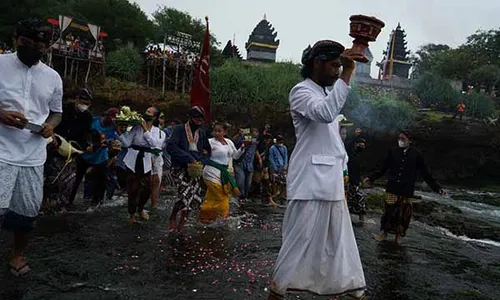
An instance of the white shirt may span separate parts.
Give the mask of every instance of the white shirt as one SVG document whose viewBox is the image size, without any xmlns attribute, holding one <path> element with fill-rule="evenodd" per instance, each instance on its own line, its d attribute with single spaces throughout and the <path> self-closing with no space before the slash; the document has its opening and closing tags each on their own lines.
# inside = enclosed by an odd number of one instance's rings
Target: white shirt
<svg viewBox="0 0 500 300">
<path fill-rule="evenodd" d="M 330 91 L 326 90 L 310 79 L 306 79 L 292 88 L 289 98 L 291 113 L 296 134 L 297 141 L 289 162 L 287 181 L 287 200 L 312 200 L 339 201 L 345 199 L 343 177 L 343 170 L 347 162 L 347 155 L 339 131 L 339 120 L 336 119 L 345 103 L 350 89 L 344 81 L 339 79 Z"/>
<path fill-rule="evenodd" d="M 210 138 L 209 141 L 211 148 L 211 154 L 210 159 L 215 162 L 219 164 L 226 165 L 230 165 L 231 160 L 240 158 L 244 151 L 245 150 L 241 149 L 237 150 L 233 142 L 229 139 L 225 138 L 226 144 L 225 146 L 219 141 L 214 138 Z M 203 175 L 204 179 L 208 180 L 215 183 L 221 183 L 220 171 L 216 168 L 207 165 L 204 169 Z"/>
<path fill-rule="evenodd" d="M 41 62 L 29 68 L 19 60 L 16 53 L 0 55 L 0 108 L 4 110 L 20 112 L 32 123 L 40 125 L 46 122 L 50 112 L 62 113 L 62 100 L 63 90 L 61 77 L 56 71 Z M 0 161 L 12 165 L 29 167 L 44 165 L 46 158 L 46 142 L 44 138 L 27 130 L 22 130 L 0 123 Z"/>
<path fill-rule="evenodd" d="M 165 141 L 165 135 L 157 126 L 153 126 L 150 131 L 144 132 L 143 127 L 138 125 L 132 128 L 132 130 L 123 134 L 119 138 L 123 147 L 128 148 L 127 153 L 124 158 L 124 162 L 127 167 L 135 173 L 135 166 L 137 158 L 139 151 L 128 147 L 130 147 L 133 145 L 150 148 L 162 149 L 163 145 Z M 152 167 L 152 154 L 145 151 L 143 160 L 144 172 L 147 173 L 151 171 Z"/>
</svg>

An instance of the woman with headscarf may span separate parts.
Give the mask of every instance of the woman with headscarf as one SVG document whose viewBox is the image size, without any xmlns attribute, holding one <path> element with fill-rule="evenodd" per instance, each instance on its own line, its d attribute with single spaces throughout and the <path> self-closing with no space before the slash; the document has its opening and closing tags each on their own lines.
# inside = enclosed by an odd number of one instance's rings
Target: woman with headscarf
<svg viewBox="0 0 500 300">
<path fill-rule="evenodd" d="M 208 139 L 211 146 L 211 152 L 210 159 L 204 169 L 203 174 L 203 178 L 207 189 L 205 197 L 200 210 L 200 221 L 204 223 L 209 223 L 214 221 L 219 218 L 224 219 L 228 217 L 230 197 L 232 193 L 239 197 L 240 193 L 235 180 L 229 169 L 230 160 L 237 159 L 243 154 L 244 143 L 238 151 L 231 140 L 225 137 L 227 133 L 227 125 L 222 123 L 215 123 L 213 127 L 213 138 Z"/>
<path fill-rule="evenodd" d="M 431 175 L 425 163 L 421 152 L 412 147 L 412 133 L 408 130 L 404 130 L 399 133 L 398 140 L 398 147 L 391 149 L 383 162 L 381 169 L 377 172 L 365 179 L 364 183 L 370 185 L 376 180 L 387 173 L 387 182 L 386 191 L 385 210 L 381 220 L 381 229 L 382 233 L 375 238 L 380 242 L 386 239 L 389 233 L 395 234 L 395 240 L 398 244 L 403 236 L 405 236 L 411 220 L 413 209 L 411 199 L 414 195 L 415 183 L 417 178 L 417 174 L 420 174 L 433 191 L 442 195 L 446 194 L 445 190 L 437 183 Z"/>
<path fill-rule="evenodd" d="M 136 224 L 136 213 L 144 220 L 149 220 L 149 215 L 144 208 L 151 194 L 151 177 L 153 156 L 157 156 L 161 155 L 164 139 L 160 138 L 162 134 L 160 129 L 153 125 L 160 113 L 159 109 L 155 107 L 149 107 L 143 117 L 143 122 L 139 125 L 134 126 L 131 131 L 123 133 L 120 138 L 123 147 L 127 149 L 127 153 L 124 158 L 124 162 L 128 170 L 127 182 L 128 202 L 128 210 L 130 223 Z"/>
<path fill-rule="evenodd" d="M 206 157 L 210 155 L 211 148 L 205 132 L 201 127 L 204 123 L 205 114 L 204 109 L 198 106 L 193 106 L 188 113 L 189 120 L 184 124 L 179 125 L 175 127 L 171 137 L 167 146 L 167 150 L 171 157 L 172 165 L 173 169 L 172 174 L 178 185 L 178 199 L 174 206 L 169 222 L 169 226 L 170 230 L 182 228 L 191 210 L 198 209 L 203 199 L 204 189 L 201 177 L 191 176 L 188 171 L 189 167 L 201 162 Z M 177 222 L 177 214 L 182 212 L 178 223 Z"/>
</svg>

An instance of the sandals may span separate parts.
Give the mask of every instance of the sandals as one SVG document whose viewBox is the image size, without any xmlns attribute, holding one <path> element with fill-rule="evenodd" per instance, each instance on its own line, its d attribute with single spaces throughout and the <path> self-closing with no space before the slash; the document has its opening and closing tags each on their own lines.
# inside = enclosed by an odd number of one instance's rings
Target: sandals
<svg viewBox="0 0 500 300">
<path fill-rule="evenodd" d="M 12 275 L 13 275 L 16 277 L 23 277 L 27 275 L 31 270 L 30 266 L 26 263 L 24 263 L 21 267 L 17 268 L 9 264 L 8 268 Z"/>
</svg>

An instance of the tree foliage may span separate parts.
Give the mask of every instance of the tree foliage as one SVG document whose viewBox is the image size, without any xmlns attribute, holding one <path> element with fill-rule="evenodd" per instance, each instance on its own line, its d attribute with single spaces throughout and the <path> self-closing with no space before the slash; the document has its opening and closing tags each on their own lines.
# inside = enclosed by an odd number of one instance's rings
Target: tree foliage
<svg viewBox="0 0 500 300">
<path fill-rule="evenodd" d="M 141 71 L 143 63 L 143 59 L 135 49 L 126 46 L 120 48 L 113 52 L 108 55 L 107 64 L 108 71 L 110 75 L 114 75 L 124 80 L 129 81 L 133 81 L 137 79 Z"/>
<path fill-rule="evenodd" d="M 145 45 L 146 41 L 153 36 L 154 30 L 153 24 L 136 3 L 132 3 L 126 0 L 69 0 L 65 1 L 59 0 L 2 0 L 0 3 L 0 41 L 11 42 L 14 26 L 18 21 L 30 18 L 38 18 L 43 19 L 52 18 L 56 18 L 60 15 L 68 15 L 80 20 L 101 26 L 109 35 L 109 39 L 105 40 L 105 44 L 108 49 L 114 49 L 116 45 L 115 40 L 119 40 L 124 43 L 131 42 L 140 47 Z"/>
<path fill-rule="evenodd" d="M 500 82 L 498 72 L 500 68 L 500 29 L 493 29 L 491 30 L 479 30 L 467 38 L 467 42 L 453 50 L 445 45 L 428 44 L 420 48 L 414 61 L 415 71 L 414 77 L 421 76 L 427 72 L 431 72 L 443 77 L 462 81 L 466 85 L 474 85 L 476 91 L 483 89 L 491 95 L 493 88 L 500 89 Z"/>
<path fill-rule="evenodd" d="M 193 18 L 189 13 L 178 10 L 174 8 L 162 6 L 155 11 L 153 14 L 154 21 L 156 26 L 155 31 L 155 41 L 162 41 L 165 34 L 172 34 L 178 31 L 191 35 L 194 41 L 203 42 L 206 30 L 205 20 Z M 220 44 L 215 35 L 211 33 L 211 49 L 210 53 L 211 57 L 211 64 L 214 66 L 218 66 L 223 63 L 223 59 L 219 49 L 217 48 Z M 195 52 L 201 49 L 188 49 Z"/>
<path fill-rule="evenodd" d="M 420 77 L 413 88 L 416 95 L 418 96 L 423 107 L 432 107 L 442 111 L 451 111 L 455 108 L 459 101 L 460 94 L 450 85 L 449 81 L 433 73 L 426 73 Z"/>
<path fill-rule="evenodd" d="M 474 118 L 478 118 L 483 119 L 489 117 L 498 117 L 497 106 L 493 98 L 487 95 L 479 93 L 473 93 L 469 94 L 463 95 L 462 101 L 463 100 L 466 107 L 466 115 L 470 116 Z"/>
</svg>

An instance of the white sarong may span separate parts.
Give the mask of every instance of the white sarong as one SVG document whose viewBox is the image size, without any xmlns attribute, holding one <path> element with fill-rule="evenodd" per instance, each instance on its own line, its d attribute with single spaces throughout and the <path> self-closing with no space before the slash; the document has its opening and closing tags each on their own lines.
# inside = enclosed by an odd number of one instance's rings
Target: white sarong
<svg viewBox="0 0 500 300">
<path fill-rule="evenodd" d="M 273 275 L 272 290 L 277 293 L 283 295 L 288 291 L 309 292 L 317 295 L 332 296 L 354 293 L 358 294 L 365 289 L 365 279 L 346 201 L 302 201 L 289 201 L 284 218 L 282 246 L 278 256 Z"/>
</svg>

